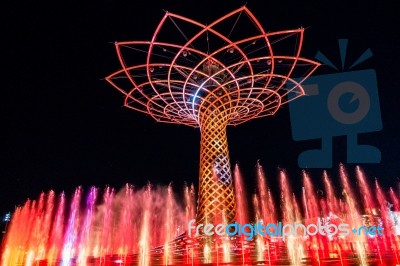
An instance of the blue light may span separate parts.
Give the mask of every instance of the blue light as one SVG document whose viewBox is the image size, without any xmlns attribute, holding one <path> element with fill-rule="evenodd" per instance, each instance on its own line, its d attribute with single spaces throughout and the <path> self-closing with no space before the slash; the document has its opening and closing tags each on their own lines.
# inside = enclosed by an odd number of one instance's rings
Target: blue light
<svg viewBox="0 0 400 266">
<path fill-rule="evenodd" d="M 10 212 L 6 214 L 5 215 L 3 219 L 3 222 L 9 222 L 11 219 L 11 213 Z"/>
</svg>

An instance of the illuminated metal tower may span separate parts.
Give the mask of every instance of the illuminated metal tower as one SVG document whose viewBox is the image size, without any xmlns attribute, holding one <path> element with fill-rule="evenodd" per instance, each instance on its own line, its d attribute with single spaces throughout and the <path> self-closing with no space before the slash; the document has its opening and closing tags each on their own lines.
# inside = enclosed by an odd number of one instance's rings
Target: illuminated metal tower
<svg viewBox="0 0 400 266">
<path fill-rule="evenodd" d="M 136 41 L 116 42 L 115 46 L 122 69 L 108 76 L 106 80 L 117 89 L 124 94 L 126 107 L 148 114 L 160 122 L 182 124 L 200 128 L 201 132 L 200 165 L 197 222 L 205 223 L 217 220 L 229 222 L 234 220 L 236 207 L 233 189 L 226 130 L 228 125 L 237 125 L 254 118 L 274 115 L 280 106 L 304 94 L 301 82 L 311 74 L 318 66 L 317 62 L 300 57 L 304 28 L 267 33 L 253 14 L 245 7 L 241 7 L 207 25 L 179 15 L 167 12 L 158 25 L 150 41 Z M 303 78 L 294 80 L 291 76 Z"/>
</svg>

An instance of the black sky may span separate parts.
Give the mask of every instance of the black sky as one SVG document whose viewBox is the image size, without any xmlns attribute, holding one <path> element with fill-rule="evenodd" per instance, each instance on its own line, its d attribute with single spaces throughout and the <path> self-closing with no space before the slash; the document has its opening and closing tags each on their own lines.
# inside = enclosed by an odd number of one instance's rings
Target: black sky
<svg viewBox="0 0 400 266">
<path fill-rule="evenodd" d="M 68 1 L 9 1 L 1 7 L 1 26 L 2 47 L 1 51 L 0 142 L 0 214 L 13 209 L 15 205 L 23 203 L 27 197 L 36 198 L 40 192 L 52 189 L 69 193 L 78 185 L 103 187 L 107 184 L 117 188 L 128 182 L 142 187 L 147 181 L 157 184 L 167 184 L 172 181 L 178 191 L 184 181 L 197 185 L 199 146 L 199 131 L 185 126 L 158 124 L 149 117 L 122 107 L 124 97 L 102 79 L 120 68 L 112 41 L 149 40 L 165 9 L 207 23 L 241 6 L 245 2 L 216 0 L 210 1 L 111 1 L 100 0 L 91 2 L 72 3 Z M 369 47 L 375 55 L 356 69 L 376 68 L 383 123 L 383 131 L 361 135 L 360 142 L 377 146 L 382 152 L 382 164 L 362 165 L 371 180 L 376 176 L 386 186 L 393 185 L 400 174 L 399 107 L 399 55 L 400 9 L 388 1 L 314 1 L 247 1 L 247 6 L 259 19 L 267 31 L 297 28 L 302 26 L 306 28 L 303 56 L 313 58 L 319 48 L 339 65 L 337 38 L 349 38 L 348 61 L 353 61 Z M 239 162 L 250 188 L 254 178 L 254 166 L 258 158 L 265 168 L 271 183 L 275 181 L 279 167 L 287 169 L 295 187 L 299 187 L 300 170 L 297 166 L 297 156 L 303 150 L 317 146 L 319 141 L 294 142 L 291 136 L 288 108 L 284 107 L 276 117 L 256 120 L 228 130 L 231 160 Z M 334 138 L 334 168 L 328 170 L 334 177 L 339 163 L 345 160 L 345 137 Z M 315 170 L 311 172 L 317 183 L 322 170 Z M 354 165 L 348 165 L 349 172 L 354 171 Z"/>
</svg>

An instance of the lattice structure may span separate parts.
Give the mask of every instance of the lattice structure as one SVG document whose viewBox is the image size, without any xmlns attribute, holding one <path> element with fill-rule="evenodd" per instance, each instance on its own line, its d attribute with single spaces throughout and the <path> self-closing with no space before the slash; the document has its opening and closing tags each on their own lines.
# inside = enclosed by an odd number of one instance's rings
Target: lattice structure
<svg viewBox="0 0 400 266">
<path fill-rule="evenodd" d="M 219 219 L 231 222 L 235 216 L 235 200 L 233 191 L 226 131 L 227 125 L 237 125 L 254 118 L 274 115 L 280 106 L 305 94 L 301 84 L 318 66 L 317 62 L 300 57 L 304 31 L 302 28 L 275 32 L 266 32 L 253 14 L 245 7 L 241 7 L 207 25 L 167 11 L 156 29 L 151 41 L 132 41 L 115 43 L 118 56 L 122 69 L 105 78 L 108 82 L 125 95 L 124 106 L 148 114 L 160 122 L 183 124 L 194 127 L 200 127 L 201 135 L 200 168 L 197 221 L 203 223 Z"/>
</svg>

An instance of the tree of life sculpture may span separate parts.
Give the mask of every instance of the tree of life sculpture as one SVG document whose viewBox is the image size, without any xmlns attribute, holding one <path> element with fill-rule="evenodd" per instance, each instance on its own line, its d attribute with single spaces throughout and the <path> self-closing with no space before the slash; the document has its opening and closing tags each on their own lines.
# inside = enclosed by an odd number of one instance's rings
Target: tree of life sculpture
<svg viewBox="0 0 400 266">
<path fill-rule="evenodd" d="M 125 95 L 124 106 L 149 115 L 159 122 L 182 124 L 200 128 L 201 134 L 199 184 L 197 218 L 197 223 L 208 223 L 216 220 L 228 222 L 235 220 L 235 204 L 226 131 L 227 125 L 237 125 L 255 118 L 274 115 L 281 106 L 305 94 L 301 84 L 320 64 L 300 56 L 304 33 L 303 28 L 273 32 L 266 32 L 251 11 L 244 6 L 221 17 L 208 25 L 167 11 L 158 25 L 150 41 L 127 41 L 114 43 L 122 69 L 105 78 L 109 83 Z"/>
</svg>

